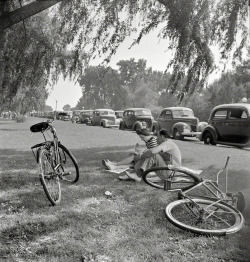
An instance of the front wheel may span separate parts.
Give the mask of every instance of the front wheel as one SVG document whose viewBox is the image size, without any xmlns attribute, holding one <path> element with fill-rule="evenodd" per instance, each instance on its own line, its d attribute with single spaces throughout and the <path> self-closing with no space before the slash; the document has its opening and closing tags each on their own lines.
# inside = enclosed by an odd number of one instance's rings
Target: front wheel
<svg viewBox="0 0 250 262">
<path fill-rule="evenodd" d="M 238 231 L 242 228 L 244 221 L 243 215 L 239 211 L 228 204 L 221 202 L 215 202 L 218 200 L 204 199 L 199 197 L 192 199 L 185 199 L 179 200 L 172 202 L 166 207 L 165 211 L 167 218 L 171 223 L 180 228 L 197 234 L 211 235 L 215 235 L 220 236 L 234 233 Z"/>
<path fill-rule="evenodd" d="M 61 177 L 62 179 L 63 180 L 70 183 L 74 183 L 78 181 L 79 179 L 79 168 L 77 162 L 75 158 L 72 154 L 66 147 L 61 144 L 59 144 L 59 158 L 60 164 L 58 169 Z"/>
<path fill-rule="evenodd" d="M 156 188 L 161 189 L 165 190 L 163 191 L 180 190 L 178 189 L 185 190 L 189 189 L 192 187 L 201 182 L 201 178 L 200 178 L 194 173 L 184 168 L 175 168 L 171 169 L 168 167 L 154 167 L 152 168 L 147 170 L 143 173 L 142 177 L 145 182 L 149 185 Z"/>
<path fill-rule="evenodd" d="M 119 127 L 120 130 L 124 130 L 125 128 L 125 123 L 124 122 L 120 122 Z"/>
<path fill-rule="evenodd" d="M 184 137 L 183 136 L 178 129 L 174 129 L 173 134 L 174 139 L 179 140 L 183 140 Z"/>
<path fill-rule="evenodd" d="M 211 133 L 207 131 L 204 135 L 203 141 L 204 139 L 204 144 L 208 144 L 215 145 L 214 139 L 212 133 Z"/>
<path fill-rule="evenodd" d="M 58 175 L 54 172 L 53 167 L 53 154 L 43 147 L 42 149 L 40 149 L 38 157 L 39 171 L 40 180 L 46 195 L 52 205 L 55 205 L 59 203 L 61 199 L 61 190 L 60 183 Z"/>
</svg>

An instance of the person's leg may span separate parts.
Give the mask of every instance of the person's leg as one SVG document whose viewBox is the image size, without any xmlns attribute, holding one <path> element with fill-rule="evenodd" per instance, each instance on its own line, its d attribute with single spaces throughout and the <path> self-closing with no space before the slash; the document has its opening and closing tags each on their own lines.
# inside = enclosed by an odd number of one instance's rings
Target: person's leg
<svg viewBox="0 0 250 262">
<path fill-rule="evenodd" d="M 145 171 L 151 168 L 152 167 L 163 167 L 167 166 L 167 164 L 163 158 L 158 154 L 156 154 L 152 156 L 143 160 L 138 161 L 135 166 L 134 168 L 138 176 L 141 177 L 144 171 Z M 159 177 L 163 179 L 167 179 L 170 176 L 171 172 L 172 171 L 166 170 L 159 170 L 161 171 L 157 171 L 156 173 Z"/>
<path fill-rule="evenodd" d="M 134 161 L 134 155 L 130 155 L 132 156 L 129 156 L 126 158 L 122 160 L 117 162 L 112 162 L 110 161 L 108 162 L 114 165 L 120 166 L 132 164 L 130 163 Z"/>
<path fill-rule="evenodd" d="M 116 169 L 120 169 L 125 168 L 123 169 L 130 168 L 134 167 L 134 156 L 130 156 L 118 162 L 112 162 L 108 160 L 102 160 L 103 165 L 107 168 L 106 169 L 112 170 Z"/>
</svg>

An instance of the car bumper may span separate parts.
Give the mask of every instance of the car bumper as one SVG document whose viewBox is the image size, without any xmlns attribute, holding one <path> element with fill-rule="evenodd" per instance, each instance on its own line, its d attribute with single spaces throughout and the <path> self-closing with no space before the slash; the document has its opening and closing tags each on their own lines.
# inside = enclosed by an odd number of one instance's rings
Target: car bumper
<svg viewBox="0 0 250 262">
<path fill-rule="evenodd" d="M 201 132 L 186 131 L 183 131 L 181 134 L 184 136 L 195 137 L 199 138 L 199 137 L 201 134 Z"/>
<path fill-rule="evenodd" d="M 119 124 L 112 124 L 106 123 L 105 127 L 119 127 Z"/>
</svg>

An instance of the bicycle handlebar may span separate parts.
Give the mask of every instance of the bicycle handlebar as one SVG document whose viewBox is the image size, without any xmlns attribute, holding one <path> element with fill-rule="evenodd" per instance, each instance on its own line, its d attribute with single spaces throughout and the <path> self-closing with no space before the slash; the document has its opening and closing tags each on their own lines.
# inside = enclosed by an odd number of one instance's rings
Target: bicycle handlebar
<svg viewBox="0 0 250 262">
<path fill-rule="evenodd" d="M 225 168 L 226 168 L 228 164 L 230 157 L 231 156 L 228 156 L 226 162 L 224 169 Z"/>
</svg>

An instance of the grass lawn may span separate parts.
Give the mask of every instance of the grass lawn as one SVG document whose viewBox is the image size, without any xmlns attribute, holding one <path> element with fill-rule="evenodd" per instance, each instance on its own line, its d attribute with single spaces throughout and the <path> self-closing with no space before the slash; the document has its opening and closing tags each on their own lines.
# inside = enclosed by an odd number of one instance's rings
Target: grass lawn
<svg viewBox="0 0 250 262">
<path fill-rule="evenodd" d="M 0 120 L 0 261 L 10 261 L 83 262 L 129 262 L 162 261 L 166 262 L 189 261 L 217 262 L 236 261 L 250 261 L 250 224 L 249 209 L 243 213 L 246 221 L 243 229 L 238 233 L 222 237 L 213 237 L 197 236 L 191 233 L 181 230 L 169 223 L 165 217 L 164 210 L 167 204 L 176 199 L 176 194 L 164 192 L 150 187 L 144 183 L 126 182 L 119 181 L 117 175 L 104 171 L 101 165 L 101 160 L 106 158 L 116 160 L 124 158 L 136 142 L 142 143 L 134 132 L 88 126 L 60 121 L 55 122 L 59 137 L 64 145 L 68 147 L 77 159 L 80 169 L 80 179 L 75 185 L 62 184 L 62 200 L 60 204 L 53 207 L 47 199 L 38 178 L 35 159 L 30 149 L 31 146 L 42 141 L 42 134 L 30 134 L 29 126 L 44 119 L 29 118 L 26 123 L 17 123 L 13 121 Z M 246 149 L 240 149 L 218 146 L 207 146 L 195 141 L 175 141 L 179 146 L 183 155 L 183 165 L 197 169 L 209 169 L 205 174 L 209 178 L 224 165 L 227 156 L 231 155 L 229 169 L 229 189 L 233 191 L 246 190 L 250 188 L 250 151 Z M 111 192 L 111 196 L 104 195 L 106 191 Z"/>
</svg>

